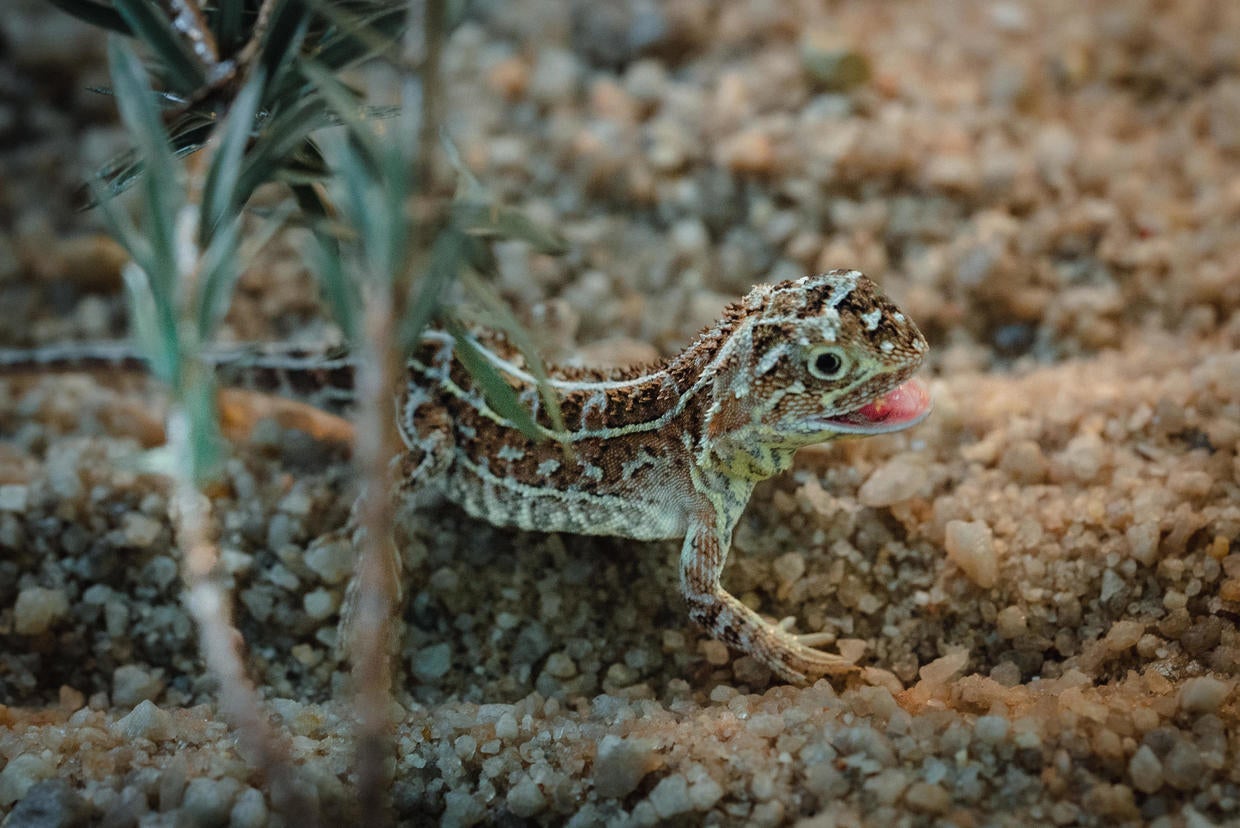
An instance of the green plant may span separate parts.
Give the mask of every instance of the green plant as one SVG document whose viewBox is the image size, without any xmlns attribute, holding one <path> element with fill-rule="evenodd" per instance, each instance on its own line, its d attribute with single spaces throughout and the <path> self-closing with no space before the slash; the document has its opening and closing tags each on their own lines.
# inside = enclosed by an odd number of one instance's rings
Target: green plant
<svg viewBox="0 0 1240 828">
<path fill-rule="evenodd" d="M 561 250 L 561 242 L 514 210 L 497 205 L 443 143 L 459 174 L 454 198 L 436 196 L 445 189 L 431 180 L 438 128 L 437 62 L 448 14 L 443 0 L 426 0 L 423 17 L 413 18 L 403 2 L 376 0 L 220 0 L 209 6 L 183 0 L 164 6 L 154 0 L 52 0 L 73 15 L 137 41 L 138 50 L 116 37 L 108 47 L 115 95 L 134 147 L 98 173 L 90 189 L 112 232 L 132 257 L 124 272 L 134 338 L 156 374 L 172 391 L 167 427 L 174 489 L 172 510 L 185 560 L 188 600 L 208 666 L 221 681 L 221 708 L 237 729 L 248 757 L 271 779 L 273 800 L 289 819 L 314 821 L 300 797 L 279 736 L 267 726 L 256 689 L 245 676 L 212 541 L 210 506 L 198 488 L 215 465 L 219 447 L 213 378 L 199 357 L 227 312 L 241 266 L 243 210 L 258 186 L 274 181 L 286 185 L 318 243 L 313 259 L 326 302 L 353 347 L 359 392 L 356 458 L 363 487 L 359 573 L 364 649 L 354 655 L 360 717 L 358 778 L 363 815 L 369 822 L 385 819 L 383 769 L 389 677 L 386 665 L 388 627 L 397 573 L 392 572 L 389 460 L 396 450 L 390 401 L 402 361 L 424 327 L 437 317 L 459 335 L 466 322 L 441 302 L 447 285 L 461 279 L 489 323 L 502 327 L 524 348 L 529 339 L 474 271 L 493 271 L 490 239 L 521 238 L 547 253 Z M 401 71 L 404 106 L 382 111 L 366 105 L 364 95 L 341 80 L 341 73 L 368 57 L 389 61 Z M 496 407 L 535 434 L 535 426 L 505 381 L 460 338 L 463 360 Z M 137 196 L 137 222 L 115 197 L 131 188 Z M 273 234 L 288 213 L 278 213 L 258 235 Z M 547 410 L 559 426 L 558 405 L 544 387 Z M 546 376 L 536 355 L 527 348 L 535 374 Z"/>
</svg>

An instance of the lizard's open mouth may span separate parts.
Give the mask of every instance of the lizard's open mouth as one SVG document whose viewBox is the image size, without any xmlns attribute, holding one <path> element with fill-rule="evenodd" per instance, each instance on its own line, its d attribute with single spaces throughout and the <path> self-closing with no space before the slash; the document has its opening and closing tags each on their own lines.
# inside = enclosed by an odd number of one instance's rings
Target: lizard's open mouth
<svg viewBox="0 0 1240 828">
<path fill-rule="evenodd" d="M 898 431 L 916 424 L 925 418 L 932 410 L 932 402 L 928 386 L 921 379 L 911 378 L 881 397 L 854 411 L 826 419 L 833 430 L 853 434 L 874 434 Z"/>
</svg>

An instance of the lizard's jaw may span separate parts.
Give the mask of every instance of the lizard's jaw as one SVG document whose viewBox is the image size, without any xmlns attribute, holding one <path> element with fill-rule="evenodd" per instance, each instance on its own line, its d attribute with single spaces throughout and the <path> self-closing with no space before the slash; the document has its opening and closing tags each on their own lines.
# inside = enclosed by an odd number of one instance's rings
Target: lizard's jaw
<svg viewBox="0 0 1240 828">
<path fill-rule="evenodd" d="M 928 386 L 921 379 L 911 378 L 877 399 L 856 410 L 824 419 L 831 430 L 846 434 L 869 435 L 899 431 L 917 424 L 928 416 L 933 406 Z"/>
</svg>

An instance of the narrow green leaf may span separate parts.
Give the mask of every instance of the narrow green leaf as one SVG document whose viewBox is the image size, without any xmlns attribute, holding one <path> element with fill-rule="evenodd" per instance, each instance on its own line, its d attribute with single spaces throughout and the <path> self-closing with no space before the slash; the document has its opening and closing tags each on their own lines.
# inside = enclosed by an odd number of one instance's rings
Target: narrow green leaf
<svg viewBox="0 0 1240 828">
<path fill-rule="evenodd" d="M 245 0 L 218 0 L 214 26 L 216 39 L 223 55 L 232 56 L 243 44 L 245 36 L 244 24 Z"/>
<path fill-rule="evenodd" d="M 285 159 L 301 148 L 308 139 L 308 135 L 327 123 L 325 106 L 321 98 L 316 95 L 303 98 L 267 122 L 254 144 L 251 152 L 245 156 L 236 188 L 237 197 L 243 202 L 262 184 L 272 179 Z"/>
<path fill-rule="evenodd" d="M 146 220 L 143 229 L 150 242 L 150 257 L 141 263 L 150 278 L 156 301 L 171 308 L 174 303 L 176 270 L 174 230 L 182 193 L 178 184 L 178 169 L 164 135 L 162 122 L 154 103 L 143 67 L 133 50 L 118 38 L 114 37 L 109 40 L 109 60 L 121 115 L 126 127 L 135 140 L 146 171 L 144 180 Z"/>
<path fill-rule="evenodd" d="M 348 341 L 357 342 L 359 337 L 362 299 L 356 285 L 345 273 L 339 247 L 330 238 L 323 235 L 316 235 L 316 245 L 310 249 L 311 269 L 316 273 L 327 304 Z"/>
<path fill-rule="evenodd" d="M 363 120 L 365 111 L 358 93 L 344 85 L 331 71 L 314 61 L 302 60 L 299 64 L 300 71 L 323 98 L 331 114 L 349 129 L 350 138 L 358 143 L 357 151 L 361 153 L 361 159 L 370 171 L 370 177 L 377 177 L 382 151 L 372 132 L 364 126 Z"/>
<path fill-rule="evenodd" d="M 132 36 L 133 31 L 123 18 L 113 7 L 87 0 L 49 0 L 52 4 L 66 12 L 92 25 L 107 29 L 123 35 Z"/>
<path fill-rule="evenodd" d="M 295 208 L 285 202 L 265 219 L 257 231 L 247 235 L 241 243 L 241 219 L 238 215 L 214 237 L 202 256 L 200 270 L 201 295 L 199 300 L 198 337 L 205 342 L 212 337 L 226 314 L 232 298 L 236 281 L 242 271 L 242 263 L 254 261 L 256 256 L 279 231 L 287 226 Z"/>
<path fill-rule="evenodd" d="M 310 9 L 300 0 L 281 0 L 263 37 L 258 58 L 267 78 L 277 78 L 290 69 L 303 44 L 310 21 Z"/>
<path fill-rule="evenodd" d="M 515 391 L 498 372 L 460 323 L 450 317 L 444 320 L 445 326 L 454 338 L 457 356 L 482 391 L 489 405 L 498 415 L 507 419 L 529 438 L 537 440 L 544 439 L 547 435 L 521 403 Z"/>
<path fill-rule="evenodd" d="M 151 289 L 151 282 L 147 273 L 134 262 L 128 262 L 122 270 L 123 279 L 129 299 L 128 306 L 130 311 L 132 330 L 138 348 L 147 360 L 154 377 L 175 388 L 179 378 L 179 348 L 175 333 L 169 337 L 166 317 Z"/>
<path fill-rule="evenodd" d="M 157 5 L 146 0 L 113 0 L 116 10 L 135 35 L 154 53 L 163 64 L 166 74 L 163 81 L 186 97 L 207 84 L 206 72 L 188 44 L 176 31 Z"/>
<path fill-rule="evenodd" d="M 93 199 L 100 207 L 101 214 L 110 234 L 125 250 L 133 261 L 141 268 L 152 266 L 153 254 L 149 243 L 145 236 L 141 234 L 127 211 L 115 200 L 102 192 L 107 182 L 92 182 L 87 184 L 98 193 Z"/>
<path fill-rule="evenodd" d="M 324 0 L 309 0 L 315 11 L 331 22 L 333 28 L 320 41 L 312 55 L 315 62 L 333 71 L 339 71 L 367 58 L 380 54 L 397 46 L 407 27 L 407 3 L 379 4 L 374 10 L 367 12 L 346 11 L 341 5 Z"/>
<path fill-rule="evenodd" d="M 232 297 L 233 288 L 241 270 L 241 258 L 238 254 L 241 219 L 235 214 L 226 224 L 220 225 L 202 255 L 198 265 L 200 286 L 196 304 L 197 315 L 196 324 L 199 340 L 208 340 L 226 313 Z"/>
<path fill-rule="evenodd" d="M 569 250 L 567 244 L 559 234 L 536 223 L 519 210 L 486 202 L 469 200 L 454 202 L 452 209 L 453 221 L 465 231 L 483 238 L 499 238 L 525 241 L 539 252 L 552 255 L 561 255 Z"/>
<path fill-rule="evenodd" d="M 310 218 L 307 225 L 314 234 L 315 243 L 306 253 L 311 269 L 316 275 L 327 304 L 349 342 L 356 342 L 360 332 L 361 305 L 362 299 L 356 285 L 346 276 L 343 266 L 343 251 L 333 223 L 332 210 L 316 187 L 305 185 L 293 185 L 291 189 L 302 215 Z"/>
<path fill-rule="evenodd" d="M 241 208 L 243 202 L 238 197 L 237 184 L 241 171 L 241 163 L 253 126 L 264 83 L 261 67 L 249 78 L 232 105 L 228 116 L 221 128 L 222 134 L 206 177 L 203 192 L 203 218 L 200 224 L 199 246 L 206 247 L 210 245 L 212 236 L 217 228 L 231 222 Z"/>
<path fill-rule="evenodd" d="M 471 296 L 476 299 L 487 314 L 489 324 L 505 333 L 525 358 L 528 369 L 535 378 L 539 393 L 555 434 L 562 435 L 567 432 L 563 419 L 558 396 L 552 388 L 545 364 L 527 330 L 516 318 L 506 303 L 486 284 L 472 273 L 464 272 L 461 277 L 462 283 Z"/>
<path fill-rule="evenodd" d="M 417 295 L 407 304 L 405 316 L 400 322 L 399 347 L 403 355 L 411 353 L 425 328 L 438 312 L 444 289 L 459 277 L 464 259 L 464 245 L 467 238 L 454 228 L 448 227 L 437 236 L 432 247 L 429 264 L 424 274 L 416 281 Z"/>
</svg>

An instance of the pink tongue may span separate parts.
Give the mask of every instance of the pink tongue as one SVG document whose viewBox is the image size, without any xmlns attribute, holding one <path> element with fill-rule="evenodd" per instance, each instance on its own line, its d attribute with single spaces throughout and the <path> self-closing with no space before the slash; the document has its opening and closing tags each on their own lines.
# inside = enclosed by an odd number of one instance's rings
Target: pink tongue
<svg viewBox="0 0 1240 828">
<path fill-rule="evenodd" d="M 932 404 L 928 386 L 921 379 L 913 378 L 905 382 L 884 396 L 850 414 L 847 418 L 853 422 L 863 422 L 873 424 L 886 424 L 893 425 L 914 420 L 925 414 Z"/>
</svg>

